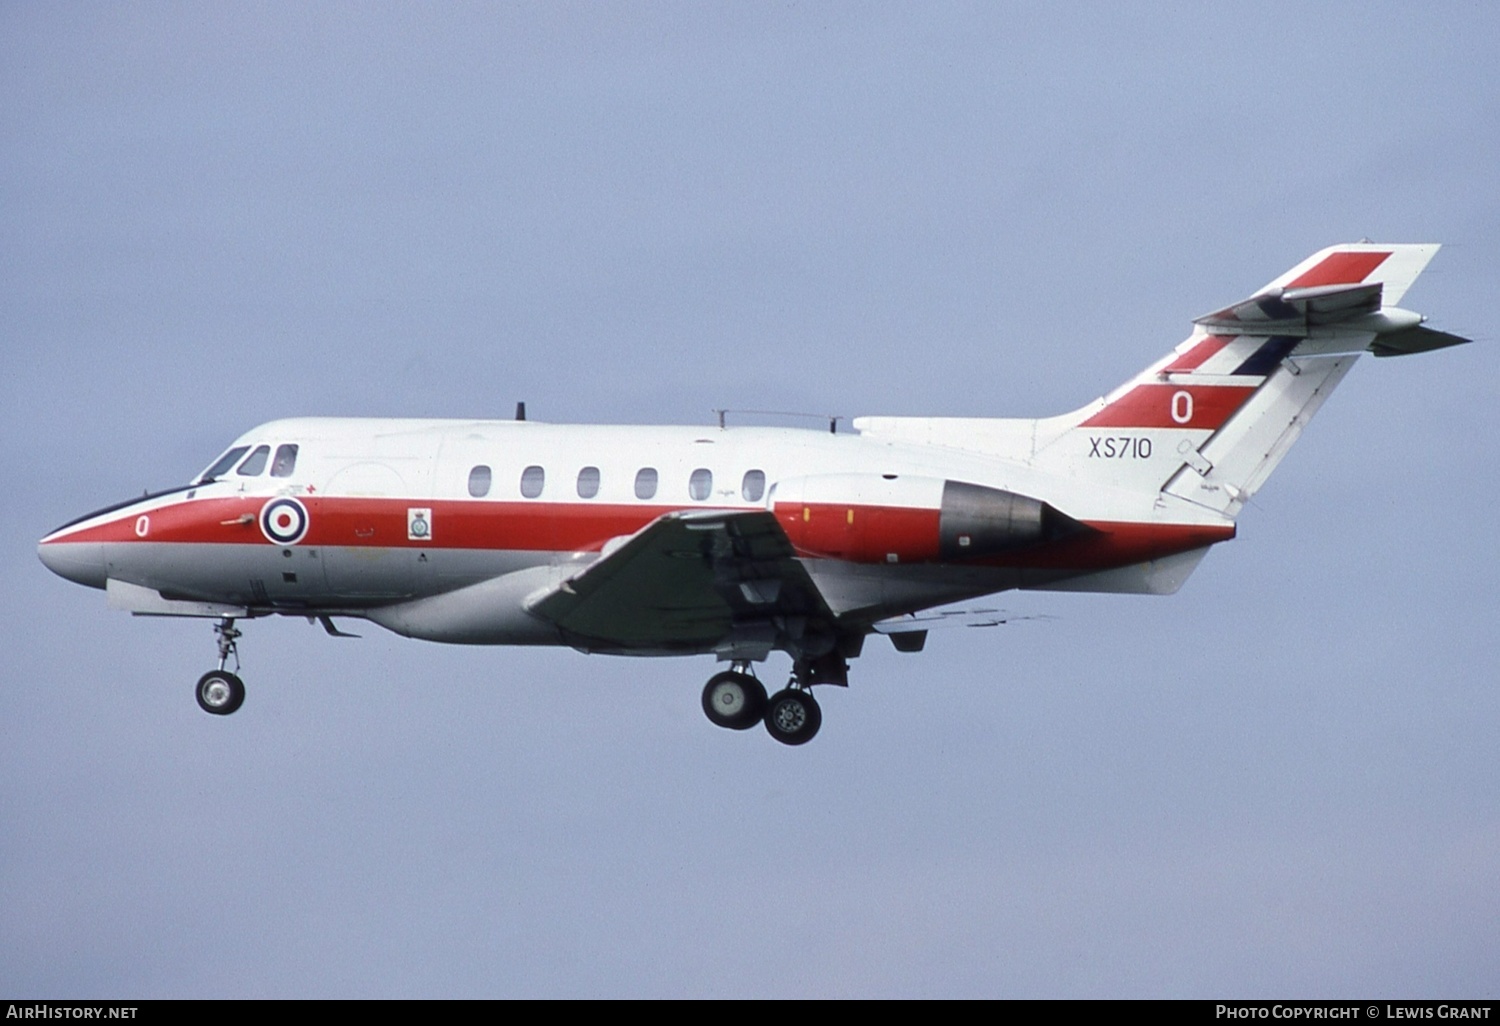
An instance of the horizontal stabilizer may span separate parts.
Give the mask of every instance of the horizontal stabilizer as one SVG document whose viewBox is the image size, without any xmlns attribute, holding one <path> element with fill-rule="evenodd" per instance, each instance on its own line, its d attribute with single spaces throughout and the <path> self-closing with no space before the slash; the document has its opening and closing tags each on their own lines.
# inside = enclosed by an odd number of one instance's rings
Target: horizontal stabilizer
<svg viewBox="0 0 1500 1026">
<path fill-rule="evenodd" d="M 1310 328 L 1343 323 L 1377 312 L 1381 306 L 1383 285 L 1379 282 L 1368 284 L 1346 284 L 1279 289 L 1257 295 L 1234 305 L 1196 319 L 1194 323 L 1212 332 L 1227 335 L 1285 335 L 1306 336 Z"/>
<path fill-rule="evenodd" d="M 1473 340 L 1418 325 L 1396 333 L 1379 336 L 1368 348 L 1378 357 L 1389 357 L 1415 354 L 1467 343 Z"/>
<path fill-rule="evenodd" d="M 1257 292 L 1257 296 L 1324 287 L 1379 283 L 1383 285 L 1383 302 L 1388 306 L 1397 305 L 1440 248 L 1437 244 L 1383 244 L 1364 242 L 1331 246 L 1318 252 L 1275 279 Z"/>
</svg>

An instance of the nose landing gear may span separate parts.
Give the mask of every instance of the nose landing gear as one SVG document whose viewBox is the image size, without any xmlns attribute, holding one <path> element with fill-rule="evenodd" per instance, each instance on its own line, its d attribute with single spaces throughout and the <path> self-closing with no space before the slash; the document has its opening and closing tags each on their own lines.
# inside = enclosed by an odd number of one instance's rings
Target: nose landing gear
<svg viewBox="0 0 1500 1026">
<path fill-rule="evenodd" d="M 234 618 L 225 616 L 215 626 L 215 632 L 218 637 L 219 668 L 203 675 L 196 685 L 196 699 L 202 709 L 211 714 L 223 716 L 231 714 L 240 708 L 245 698 L 245 687 L 238 675 L 225 669 L 230 657 L 234 659 L 236 672 L 240 668 L 236 641 L 243 633 L 234 627 Z"/>
</svg>

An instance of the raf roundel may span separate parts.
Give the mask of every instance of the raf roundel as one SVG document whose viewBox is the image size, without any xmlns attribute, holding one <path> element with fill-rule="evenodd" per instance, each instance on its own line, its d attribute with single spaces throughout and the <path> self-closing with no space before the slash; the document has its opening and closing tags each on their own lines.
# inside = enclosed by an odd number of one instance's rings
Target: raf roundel
<svg viewBox="0 0 1500 1026">
<path fill-rule="evenodd" d="M 261 529 L 266 538 L 275 544 L 292 545 L 300 541 L 306 534 L 309 524 L 309 516 L 304 506 L 295 498 L 281 497 L 270 501 L 262 508 L 259 519 Z"/>
</svg>

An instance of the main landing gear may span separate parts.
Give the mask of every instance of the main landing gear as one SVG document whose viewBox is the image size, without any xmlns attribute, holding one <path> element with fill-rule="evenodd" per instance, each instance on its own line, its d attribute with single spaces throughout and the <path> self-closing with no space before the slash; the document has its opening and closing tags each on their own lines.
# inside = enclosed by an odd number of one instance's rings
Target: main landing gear
<svg viewBox="0 0 1500 1026">
<path fill-rule="evenodd" d="M 717 726 L 735 730 L 749 729 L 762 720 L 767 702 L 767 695 L 764 687 L 756 678 L 745 672 L 733 670 L 717 674 L 708 681 L 702 694 L 702 706 L 710 721 Z"/>
<path fill-rule="evenodd" d="M 791 684 L 768 699 L 765 688 L 749 671 L 749 663 L 736 662 L 731 670 L 716 674 L 706 683 L 702 697 L 703 709 L 710 721 L 718 726 L 735 730 L 747 730 L 761 722 L 775 740 L 787 745 L 801 745 L 813 739 L 821 724 L 821 711 L 808 686 L 801 684 L 795 675 Z"/>
<path fill-rule="evenodd" d="M 243 633 L 234 627 L 234 618 L 225 616 L 215 626 L 215 632 L 218 637 L 219 668 L 203 675 L 196 685 L 196 699 L 201 708 L 210 714 L 226 716 L 239 709 L 245 699 L 245 687 L 238 675 L 225 669 L 230 657 L 234 658 L 236 672 L 240 668 L 236 641 Z"/>
<path fill-rule="evenodd" d="M 787 745 L 801 745 L 811 740 L 821 727 L 821 711 L 810 690 L 790 686 L 775 694 L 768 702 L 764 720 L 767 731 L 776 740 Z"/>
</svg>

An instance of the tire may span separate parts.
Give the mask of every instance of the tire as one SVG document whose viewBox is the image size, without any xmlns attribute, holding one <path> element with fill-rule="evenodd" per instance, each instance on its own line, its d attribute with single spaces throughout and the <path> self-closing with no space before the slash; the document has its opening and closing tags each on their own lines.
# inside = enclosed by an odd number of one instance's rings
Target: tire
<svg viewBox="0 0 1500 1026">
<path fill-rule="evenodd" d="M 821 725 L 821 710 L 809 691 L 788 688 L 771 697 L 766 707 L 764 721 L 768 733 L 780 743 L 794 746 L 806 743 L 816 735 Z"/>
<path fill-rule="evenodd" d="M 195 691 L 197 702 L 204 711 L 214 715 L 227 716 L 239 709 L 245 699 L 245 687 L 239 677 L 226 671 L 216 670 L 205 674 L 199 680 Z"/>
<path fill-rule="evenodd" d="M 717 726 L 735 730 L 749 729 L 761 721 L 766 705 L 766 693 L 762 684 L 754 677 L 739 672 L 727 671 L 714 675 L 705 685 L 702 695 L 702 707 L 709 720 Z"/>
</svg>

